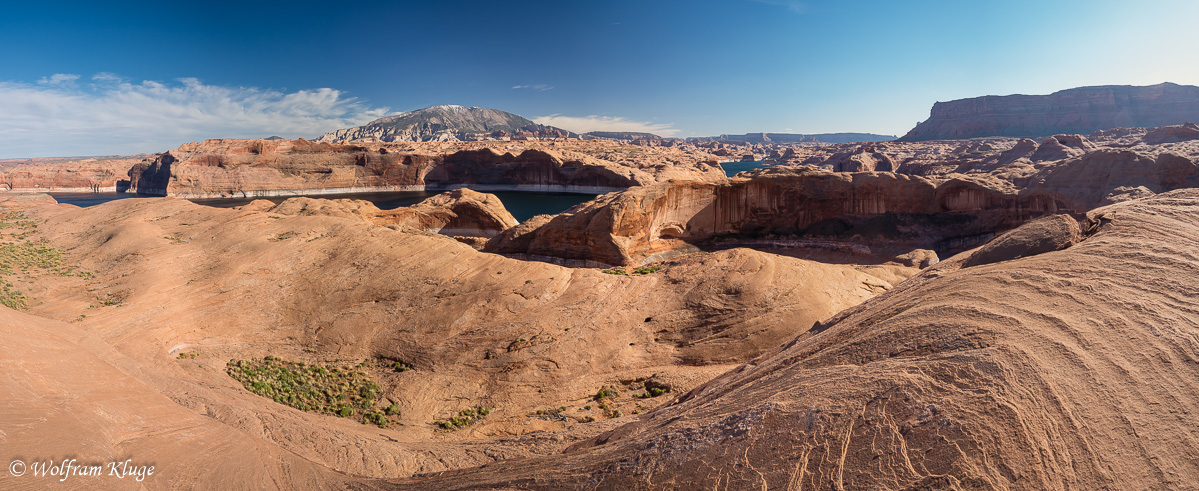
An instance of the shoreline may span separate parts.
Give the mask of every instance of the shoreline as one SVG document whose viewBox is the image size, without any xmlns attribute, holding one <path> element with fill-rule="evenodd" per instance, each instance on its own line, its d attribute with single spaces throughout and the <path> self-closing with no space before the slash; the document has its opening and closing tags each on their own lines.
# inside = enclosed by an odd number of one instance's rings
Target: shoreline
<svg viewBox="0 0 1199 491">
<path fill-rule="evenodd" d="M 464 188 L 480 192 L 501 191 L 560 193 L 595 195 L 624 191 L 629 188 L 614 187 L 525 184 L 454 184 L 450 185 L 365 186 L 326 188 L 264 190 L 249 190 L 230 192 L 196 193 L 163 193 L 159 192 L 139 193 L 132 190 L 118 191 L 115 186 L 92 188 L 73 187 L 69 188 L 22 188 L 7 190 L 0 190 L 0 194 L 75 193 L 121 193 L 151 197 L 171 197 L 189 199 L 239 199 L 281 197 L 294 197 L 323 195 L 387 193 L 392 192 L 441 192 Z"/>
<path fill-rule="evenodd" d="M 301 189 L 266 190 L 250 190 L 233 193 L 169 193 L 164 196 L 191 199 L 236 199 L 282 197 L 292 197 L 322 195 L 386 193 L 391 192 L 442 192 L 465 188 L 480 192 L 501 191 L 561 193 L 596 195 L 622 191 L 628 188 L 589 186 L 543 185 L 522 184 L 518 185 L 502 184 L 456 184 L 444 186 L 416 185 L 404 186 L 381 186 Z"/>
<path fill-rule="evenodd" d="M 46 194 L 53 193 L 106 193 L 127 192 L 125 191 L 118 191 L 116 186 L 111 186 L 101 187 L 98 186 L 94 187 L 73 187 L 51 188 L 28 188 L 0 189 L 0 195 L 7 194 L 33 194 L 42 193 Z"/>
</svg>

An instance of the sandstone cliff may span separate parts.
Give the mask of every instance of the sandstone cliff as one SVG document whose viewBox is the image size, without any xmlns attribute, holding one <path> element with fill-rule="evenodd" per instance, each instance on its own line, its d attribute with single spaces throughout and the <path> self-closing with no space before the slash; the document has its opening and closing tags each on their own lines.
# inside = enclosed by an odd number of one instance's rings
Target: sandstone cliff
<svg viewBox="0 0 1199 491">
<path fill-rule="evenodd" d="M 511 150 L 487 143 L 440 146 L 401 146 L 377 143 L 345 144 L 299 140 L 223 140 L 190 143 L 134 165 L 128 172 L 131 190 L 143 194 L 188 197 L 241 197 L 435 189 L 450 188 L 468 184 L 480 190 L 528 190 L 604 192 L 676 177 L 722 179 L 718 166 L 666 151 L 637 157 L 630 162 L 626 154 L 616 161 L 603 160 L 605 148 L 622 148 L 615 142 L 578 142 L 574 148 L 534 142 Z M 600 152 L 597 157 L 574 149 Z"/>
<path fill-rule="evenodd" d="M 802 168 L 782 168 L 759 171 L 723 184 L 688 181 L 673 181 L 606 195 L 547 220 L 535 229 L 520 227 L 503 233 L 486 246 L 488 251 L 538 258 L 559 258 L 588 264 L 637 265 L 697 249 L 738 245 L 769 248 L 835 248 L 847 252 L 892 257 L 918 249 L 931 249 L 943 255 L 978 245 L 995 234 L 1042 214 L 1066 211 L 1049 195 L 1023 195 L 998 180 L 956 180 L 942 184 L 923 178 L 883 172 L 836 173 Z"/>
<path fill-rule="evenodd" d="M 1199 121 L 1199 87 L 1165 83 L 1151 86 L 1108 86 L 1086 87 L 1064 90 L 1048 95 L 989 96 L 935 103 L 929 119 L 919 124 L 900 140 L 907 141 L 942 140 L 1000 136 L 1015 137 L 1038 137 L 1066 133 L 1086 133 L 1113 128 L 1176 125 L 1191 121 Z"/>
<path fill-rule="evenodd" d="M 893 257 L 915 249 L 933 250 L 942 258 L 979 244 L 1032 218 L 1055 213 L 1083 213 L 1103 205 L 1180 188 L 1199 186 L 1199 171 L 1192 146 L 1127 149 L 1101 148 L 1078 135 L 1057 135 L 1040 144 L 1019 141 L 1008 151 L 989 150 L 985 160 L 1000 167 L 988 174 L 948 174 L 932 179 L 889 172 L 827 172 L 808 167 L 778 167 L 742 173 L 725 183 L 672 181 L 602 196 L 555 217 L 539 220 L 537 227 L 525 226 L 506 231 L 488 244 L 487 251 L 548 260 L 560 259 L 575 264 L 638 265 L 679 253 L 738 245 L 765 249 L 788 248 L 836 248 L 845 252 Z M 833 155 L 826 163 L 837 169 L 870 170 L 892 160 L 871 147 Z M 1012 160 L 1008 168 L 998 164 Z"/>
<path fill-rule="evenodd" d="M 55 158 L 0 161 L 0 192 L 112 192 L 123 191 L 128 188 L 127 175 L 128 169 L 142 160 L 142 157 L 95 157 L 93 158 Z"/>
</svg>

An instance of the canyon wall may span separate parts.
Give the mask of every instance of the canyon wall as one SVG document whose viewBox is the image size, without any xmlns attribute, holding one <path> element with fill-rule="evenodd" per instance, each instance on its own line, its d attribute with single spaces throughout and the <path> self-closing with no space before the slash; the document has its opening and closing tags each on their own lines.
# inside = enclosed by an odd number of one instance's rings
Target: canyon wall
<svg viewBox="0 0 1199 491">
<path fill-rule="evenodd" d="M 978 245 L 1033 218 L 1056 213 L 1084 213 L 1099 206 L 1199 184 L 1199 169 L 1192 159 L 1168 152 L 1154 153 L 1115 149 L 1097 149 L 1042 167 L 1016 184 L 992 175 L 951 174 L 948 178 L 932 179 L 889 172 L 831 172 L 808 167 L 782 167 L 748 172 L 722 183 L 686 181 L 671 181 L 606 195 L 554 217 L 546 217 L 505 231 L 488 244 L 486 251 L 586 265 L 640 265 L 674 255 L 706 249 L 739 246 L 762 248 L 829 248 L 884 258 L 901 256 L 915 250 L 933 250 L 942 258 Z"/>
<path fill-rule="evenodd" d="M 117 158 L 56 158 L 0 161 L 0 192 L 110 192 L 123 191 L 129 186 L 126 181 L 128 169 L 140 161 L 141 157 L 119 157 Z"/>
<path fill-rule="evenodd" d="M 1151 86 L 1102 86 L 1067 89 L 1048 95 L 1026 95 L 988 96 L 937 103 L 932 108 L 930 118 L 919 124 L 903 137 L 900 141 L 922 141 L 1001 136 L 1012 137 L 1040 137 L 1065 133 L 1087 134 L 1095 131 L 1116 128 L 1174 125 L 1199 120 L 1199 87 L 1164 83 Z"/>
<path fill-rule="evenodd" d="M 399 148 L 378 143 L 345 144 L 299 140 L 246 140 L 224 139 L 187 144 L 134 165 L 129 171 L 130 190 L 142 194 L 187 197 L 240 197 L 441 189 L 468 185 L 481 190 L 513 190 L 607 192 L 659 181 L 655 174 L 676 175 L 681 171 L 671 166 L 641 168 L 607 161 L 576 153 L 569 155 L 550 149 L 525 149 L 516 153 L 488 147 L 478 149 L 446 148 Z M 717 166 L 696 165 L 681 174 L 695 177 L 722 178 Z"/>
</svg>

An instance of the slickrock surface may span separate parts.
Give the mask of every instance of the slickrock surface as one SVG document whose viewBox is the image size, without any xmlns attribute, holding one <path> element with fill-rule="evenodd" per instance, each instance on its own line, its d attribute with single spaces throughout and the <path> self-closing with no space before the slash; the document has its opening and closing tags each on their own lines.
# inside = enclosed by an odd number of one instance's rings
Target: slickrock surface
<svg viewBox="0 0 1199 491">
<path fill-rule="evenodd" d="M 115 201 L 83 209 L 34 199 L 24 213 L 37 222 L 35 239 L 64 252 L 66 263 L 89 274 L 41 277 L 28 287 L 29 312 L 0 315 L 0 329 L 23 346 L 5 350 L 0 387 L 0 444 L 9 456 L 16 444 L 40 455 L 126 456 L 152 460 L 164 477 L 146 484 L 152 488 L 209 484 L 222 488 L 344 486 L 366 478 L 395 478 L 558 452 L 573 443 L 618 426 L 772 347 L 838 312 L 892 287 L 865 267 L 823 264 L 740 249 L 676 258 L 650 274 L 631 276 L 518 261 L 476 251 L 445 236 L 388 229 L 353 217 L 272 214 L 254 202 L 241 209 L 210 208 L 170 197 Z M 268 356 L 312 363 L 406 362 L 411 371 L 370 368 L 404 424 L 381 429 L 348 419 L 299 411 L 251 393 L 224 372 L 227 361 Z M 455 432 L 433 425 L 475 404 L 494 408 L 485 420 Z M 619 416 L 600 409 L 593 396 L 606 386 L 619 387 Z M 671 389 L 659 398 L 635 399 L 632 388 L 654 380 Z M 541 419 L 536 411 L 561 407 L 561 418 Z M 242 467 L 213 473 L 211 465 L 241 461 Z"/>
<path fill-rule="evenodd" d="M 839 488 L 1122 489 L 1195 487 L 1199 467 L 1199 290 L 1192 280 L 1199 272 L 1199 191 L 1185 188 L 1101 207 L 1076 218 L 1059 215 L 1032 222 L 978 249 L 943 260 L 896 286 L 868 267 L 824 264 L 741 249 L 678 257 L 641 276 L 618 275 L 483 254 L 444 236 L 384 228 L 358 219 L 354 204 L 292 203 L 348 215 L 271 215 L 254 202 L 240 209 L 209 208 L 172 198 L 115 201 L 81 210 L 34 195 L 4 202 L 37 224 L 27 239 L 64 251 L 64 262 L 89 274 L 48 275 L 31 281 L 27 314 L 0 308 L 0 335 L 13 344 L 0 355 L 0 448 L 27 457 L 130 458 L 154 463 L 158 474 L 144 487 L 529 488 Z M 312 363 L 364 363 L 405 424 L 379 428 L 346 419 L 300 411 L 252 394 L 224 372 L 225 362 L 267 355 Z M 432 424 L 475 404 L 494 408 L 483 421 L 452 432 Z M 631 386 L 670 388 L 658 398 L 630 398 Z M 595 406 L 600 400 L 619 405 L 623 413 L 604 418 Z M 825 174 L 825 179 L 903 177 L 892 174 Z M 395 359 L 412 367 L 402 372 L 378 368 Z M 597 390 L 615 386 L 621 396 L 602 400 Z M 851 206 L 887 202 L 881 193 Z M 65 486 L 88 489 L 95 483 L 76 479 Z M 0 488 L 22 484 L 2 474 Z M 221 464 L 236 465 L 234 472 L 211 472 Z"/>
<path fill-rule="evenodd" d="M 1191 279 L 1199 272 L 1199 192 L 1183 190 L 1094 210 L 1088 220 L 1098 226 L 1091 236 L 1067 249 L 961 269 L 961 256 L 935 266 L 890 291 L 851 310 L 631 423 L 575 445 L 564 455 L 512 462 L 403 482 L 446 489 L 489 487 L 629 489 L 633 488 L 908 489 L 1122 489 L 1195 487 L 1199 472 L 1199 342 L 1199 290 Z"/>
<path fill-rule="evenodd" d="M 1102 86 L 1067 89 L 1048 95 L 1026 95 L 988 96 L 937 103 L 932 108 L 930 118 L 919 124 L 900 140 L 908 141 L 946 140 L 985 137 L 1039 137 L 1067 133 L 1088 133 L 1115 128 L 1164 126 L 1199 121 L 1199 87 L 1164 83 L 1150 86 Z"/>
</svg>

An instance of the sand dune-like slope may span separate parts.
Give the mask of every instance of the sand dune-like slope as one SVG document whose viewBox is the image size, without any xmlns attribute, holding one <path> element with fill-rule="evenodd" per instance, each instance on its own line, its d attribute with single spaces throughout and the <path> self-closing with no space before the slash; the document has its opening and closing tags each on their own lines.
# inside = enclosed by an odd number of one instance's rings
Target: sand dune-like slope
<svg viewBox="0 0 1199 491">
<path fill-rule="evenodd" d="M 1063 250 L 961 268 L 966 256 L 957 256 L 743 366 L 724 374 L 633 423 L 576 445 L 564 456 L 502 463 L 406 483 L 447 488 L 474 486 L 725 489 L 1181 489 L 1199 487 L 1199 285 L 1199 191 L 1182 190 L 1093 210 L 1081 229 L 1092 232 L 1085 240 Z"/>
<path fill-rule="evenodd" d="M 204 475 L 220 462 L 244 460 L 247 465 L 195 483 L 202 487 L 241 488 L 341 486 L 360 478 L 395 478 L 558 452 L 566 446 L 615 427 L 742 362 L 759 355 L 816 323 L 892 287 L 867 268 L 823 264 L 743 250 L 694 255 L 663 264 L 663 269 L 644 276 L 623 276 L 484 254 L 443 235 L 402 232 L 342 217 L 273 215 L 262 211 L 209 208 L 175 198 L 122 200 L 83 209 L 67 205 L 44 205 L 24 211 L 38 223 L 37 235 L 91 276 L 45 276 L 29 288 L 29 314 L 6 312 L 0 323 L 23 347 L 5 352 L 3 398 L 6 402 L 0 420 L 0 450 L 45 458 L 102 453 L 152 460 L 166 476 L 147 485 L 168 488 Z M 299 411 L 250 393 L 224 372 L 227 361 L 268 355 L 299 361 L 336 364 L 400 360 L 414 368 L 401 373 L 375 369 L 386 400 L 397 404 L 403 424 L 380 428 L 347 419 Z M 581 409 L 601 387 L 621 386 L 623 417 L 609 418 Z M 494 408 L 485 421 L 457 431 L 439 430 L 433 423 L 477 404 Z M 655 399 L 633 400 L 624 386 L 652 376 L 674 389 Z M 537 409 L 568 407 L 566 419 L 535 418 Z"/>
<path fill-rule="evenodd" d="M 0 307 L 0 338 L 5 339 L 0 361 L 0 447 L 6 457 L 26 463 L 25 476 L 0 475 L 0 489 L 44 489 L 48 486 L 65 489 L 195 488 L 200 489 L 305 488 L 331 487 L 368 488 L 351 477 L 317 466 L 291 452 L 179 404 L 136 375 L 145 367 L 93 334 L 71 325 Z M 90 476 L 39 477 L 28 466 L 41 461 L 75 458 L 80 465 L 102 465 L 105 476 L 98 478 Z M 136 474 L 121 478 L 108 475 L 107 463 L 128 461 L 138 467 L 156 467 L 139 481 Z"/>
</svg>

